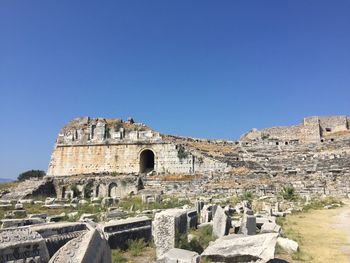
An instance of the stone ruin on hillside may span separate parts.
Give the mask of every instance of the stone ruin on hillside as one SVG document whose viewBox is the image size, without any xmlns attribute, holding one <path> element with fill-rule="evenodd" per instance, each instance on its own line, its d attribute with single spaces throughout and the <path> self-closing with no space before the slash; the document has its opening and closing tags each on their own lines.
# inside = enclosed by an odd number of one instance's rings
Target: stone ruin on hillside
<svg viewBox="0 0 350 263">
<path fill-rule="evenodd" d="M 140 123 L 135 123 L 131 117 L 127 122 L 118 119 L 92 119 L 88 117 L 75 119 L 64 126 L 58 135 L 51 157 L 45 181 L 23 183 L 18 189 L 9 193 L 0 193 L 6 199 L 50 194 L 62 199 L 78 196 L 87 197 L 98 197 L 122 198 L 131 194 L 135 194 L 142 189 L 155 189 L 165 192 L 190 195 L 224 193 L 237 193 L 249 191 L 259 194 L 275 193 L 284 185 L 292 185 L 300 194 L 320 194 L 347 195 L 349 191 L 350 159 L 350 141 L 349 118 L 345 116 L 330 116 L 328 117 L 309 117 L 304 119 L 302 124 L 293 126 L 267 128 L 259 131 L 255 129 L 243 135 L 239 141 L 213 140 L 174 136 L 161 134 Z"/>
<path fill-rule="evenodd" d="M 350 185 L 350 141 L 349 118 L 342 116 L 305 118 L 302 124 L 289 127 L 277 127 L 251 131 L 245 134 L 237 141 L 198 139 L 161 134 L 130 119 L 126 122 L 116 119 L 91 119 L 86 117 L 73 120 L 60 131 L 53 150 L 47 174 L 43 180 L 27 180 L 13 188 L 0 191 L 0 208 L 5 211 L 0 232 L 0 262 L 29 262 L 56 263 L 71 262 L 84 263 L 111 262 L 111 249 L 125 248 L 130 240 L 142 239 L 154 242 L 157 262 L 181 262 L 186 263 L 199 262 L 200 258 L 218 262 L 267 262 L 274 258 L 276 243 L 290 254 L 296 252 L 299 246 L 295 241 L 284 238 L 281 228 L 276 222 L 276 218 L 303 209 L 293 202 L 278 203 L 277 193 L 285 186 L 290 186 L 307 201 L 313 196 L 332 195 L 348 197 Z M 127 211 L 115 206 L 124 198 L 138 195 L 142 204 L 165 204 L 164 194 L 172 197 L 177 196 L 178 200 L 189 200 L 190 204 L 170 209 L 134 210 L 134 203 Z M 199 253 L 178 248 L 182 239 L 189 239 L 188 229 L 210 228 L 216 240 Z M 250 191 L 259 197 L 261 208 L 254 214 L 249 203 L 244 201 L 232 206 L 228 204 L 231 197 Z M 45 213 L 27 214 L 25 206 L 39 205 L 48 211 L 76 209 L 72 212 L 50 215 Z M 101 208 L 106 209 L 100 213 L 78 213 L 78 208 L 86 208 L 90 211 Z M 45 201 L 37 200 L 41 197 L 47 197 Z"/>
</svg>

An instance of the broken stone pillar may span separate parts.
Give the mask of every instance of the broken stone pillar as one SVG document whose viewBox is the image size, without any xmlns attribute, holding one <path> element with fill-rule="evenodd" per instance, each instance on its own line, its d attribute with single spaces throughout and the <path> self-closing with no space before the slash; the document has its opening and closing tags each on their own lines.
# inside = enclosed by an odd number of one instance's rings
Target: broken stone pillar
<svg viewBox="0 0 350 263">
<path fill-rule="evenodd" d="M 156 247 L 156 251 L 157 259 L 162 259 L 165 253 L 171 249 L 177 246 L 181 235 L 187 233 L 187 214 L 185 210 L 179 209 L 168 209 L 156 214 L 153 223 L 153 231 L 154 243 Z"/>
<path fill-rule="evenodd" d="M 244 213 L 243 215 L 241 225 L 238 233 L 240 234 L 247 235 L 255 235 L 256 233 L 256 217 L 253 215 L 251 210 L 249 210 Z"/>
<path fill-rule="evenodd" d="M 198 214 L 200 214 L 201 210 L 202 210 L 204 205 L 204 201 L 202 200 L 197 200 L 195 203 L 195 207 Z"/>
<path fill-rule="evenodd" d="M 222 206 L 217 206 L 215 215 L 213 219 L 213 236 L 216 237 L 223 237 L 223 236 L 228 234 L 229 232 L 230 225 L 231 221 L 230 217 L 226 215 L 225 211 L 220 207 Z"/>
<path fill-rule="evenodd" d="M 207 205 L 204 205 L 200 215 L 201 215 L 200 222 L 203 223 L 207 223 L 211 221 L 212 219 L 212 215 L 211 206 Z"/>
<path fill-rule="evenodd" d="M 218 207 L 218 205 L 212 205 L 211 208 L 212 214 L 212 218 L 214 218 L 216 211 Z"/>
</svg>

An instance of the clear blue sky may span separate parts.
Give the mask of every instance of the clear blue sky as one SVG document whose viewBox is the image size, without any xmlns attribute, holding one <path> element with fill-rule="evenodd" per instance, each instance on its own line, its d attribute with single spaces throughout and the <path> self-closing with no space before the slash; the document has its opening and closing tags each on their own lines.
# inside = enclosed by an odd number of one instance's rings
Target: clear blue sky
<svg viewBox="0 0 350 263">
<path fill-rule="evenodd" d="M 80 116 L 105 117 L 133 117 L 164 133 L 201 137 L 236 139 L 244 132 L 254 127 L 258 128 L 299 123 L 304 116 L 341 114 L 350 116 L 350 1 L 292 0 L 258 1 L 208 1 L 202 0 L 150 1 L 73 1 L 69 0 L 35 1 L 0 0 L 0 109 L 1 113 L 0 136 L 0 178 L 16 177 L 18 173 L 28 169 L 47 169 L 50 154 L 59 129 L 71 119 Z"/>
</svg>

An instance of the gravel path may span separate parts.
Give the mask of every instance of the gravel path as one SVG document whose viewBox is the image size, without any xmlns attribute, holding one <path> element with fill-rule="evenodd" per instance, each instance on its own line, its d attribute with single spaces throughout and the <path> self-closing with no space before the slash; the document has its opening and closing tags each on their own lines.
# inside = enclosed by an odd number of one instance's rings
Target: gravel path
<svg viewBox="0 0 350 263">
<path fill-rule="evenodd" d="M 346 254 L 348 258 L 349 263 L 350 261 L 350 201 L 347 200 L 343 203 L 345 203 L 344 207 L 340 209 L 340 213 L 336 216 L 334 218 L 335 227 L 344 232 L 347 236 L 347 241 L 345 245 L 341 247 L 341 252 Z"/>
</svg>

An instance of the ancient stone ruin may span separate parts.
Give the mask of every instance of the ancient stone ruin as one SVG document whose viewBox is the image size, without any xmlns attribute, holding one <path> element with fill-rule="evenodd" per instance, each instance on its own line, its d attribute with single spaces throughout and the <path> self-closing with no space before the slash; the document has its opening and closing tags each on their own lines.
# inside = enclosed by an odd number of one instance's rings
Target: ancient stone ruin
<svg viewBox="0 0 350 263">
<path fill-rule="evenodd" d="M 112 262 L 111 250 L 127 249 L 133 241 L 153 242 L 155 255 L 151 262 L 198 262 L 205 259 L 214 262 L 267 262 L 275 258 L 276 243 L 290 254 L 298 250 L 298 243 L 284 237 L 282 229 L 276 222 L 276 218 L 285 216 L 295 210 L 302 209 L 302 204 L 281 201 L 278 193 L 286 186 L 291 187 L 307 203 L 312 197 L 327 196 L 348 197 L 350 189 L 350 119 L 344 116 L 315 117 L 305 118 L 301 124 L 288 127 L 276 127 L 259 130 L 253 129 L 236 141 L 200 139 L 161 134 L 143 124 L 134 122 L 131 118 L 125 122 L 119 119 L 89 118 L 78 118 L 68 123 L 59 133 L 54 146 L 46 177 L 42 180 L 28 180 L 0 192 L 0 208 L 2 212 L 0 236 L 0 262 Z M 189 232 L 201 231 L 210 229 L 210 236 L 214 241 L 200 251 L 191 251 L 183 248 L 195 238 Z M 232 197 L 241 197 L 246 193 L 254 194 L 261 206 L 253 209 L 251 203 L 245 199 L 235 204 L 230 203 Z"/>
</svg>

